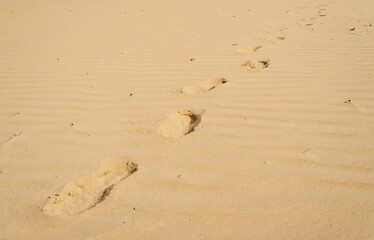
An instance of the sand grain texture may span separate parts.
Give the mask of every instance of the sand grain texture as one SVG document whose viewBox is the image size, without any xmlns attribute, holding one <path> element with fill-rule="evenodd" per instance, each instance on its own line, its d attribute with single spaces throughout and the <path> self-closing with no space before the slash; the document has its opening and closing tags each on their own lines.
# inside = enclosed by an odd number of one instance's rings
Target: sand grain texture
<svg viewBox="0 0 374 240">
<path fill-rule="evenodd" d="M 83 0 L 0 0 L 0 239 L 70 240 L 135 239 L 217 239 L 283 239 L 287 240 L 356 239 L 374 239 L 374 0 L 265 0 L 261 1 L 247 0 L 124 0 L 95 1 Z M 139 166 L 139 171 L 121 181 L 129 173 L 122 167 L 102 167 L 101 162 L 111 156 L 128 156 Z M 176 111 L 206 109 L 198 126 L 190 113 L 177 114 Z M 268 67 L 247 71 L 246 61 L 268 61 Z M 221 76 L 228 80 L 228 84 L 206 83 Z M 65 196 L 73 190 L 80 193 L 79 197 Z M 52 203 L 55 198 L 62 201 L 59 208 Z M 186 94 L 180 92 L 186 86 Z"/>
</svg>

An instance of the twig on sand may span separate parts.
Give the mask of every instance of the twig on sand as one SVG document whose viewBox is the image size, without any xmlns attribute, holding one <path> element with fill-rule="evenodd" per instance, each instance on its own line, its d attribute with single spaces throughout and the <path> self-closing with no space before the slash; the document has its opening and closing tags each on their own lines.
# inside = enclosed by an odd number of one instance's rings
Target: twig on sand
<svg viewBox="0 0 374 240">
<path fill-rule="evenodd" d="M 24 131 L 22 129 L 20 130 L 9 138 L 2 144 L 4 144 L 8 142 L 14 138 L 19 135 Z"/>
</svg>

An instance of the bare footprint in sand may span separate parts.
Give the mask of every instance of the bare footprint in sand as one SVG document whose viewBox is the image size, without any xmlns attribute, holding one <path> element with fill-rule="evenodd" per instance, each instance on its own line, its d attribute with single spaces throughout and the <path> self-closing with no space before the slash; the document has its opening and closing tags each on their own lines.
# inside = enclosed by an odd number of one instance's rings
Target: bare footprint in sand
<svg viewBox="0 0 374 240">
<path fill-rule="evenodd" d="M 240 49 L 236 51 L 239 53 L 249 53 L 258 51 L 261 47 L 262 49 L 262 46 L 253 46 L 255 47 L 244 48 L 246 49 Z"/>
<path fill-rule="evenodd" d="M 66 184 L 64 188 L 57 194 L 50 198 L 43 208 L 43 212 L 48 215 L 67 216 L 75 215 L 83 212 L 95 206 L 103 201 L 108 196 L 114 185 L 125 179 L 137 170 L 138 165 L 123 158 L 113 157 L 103 161 L 98 171 L 96 171 L 70 183 Z"/>
<path fill-rule="evenodd" d="M 298 22 L 298 25 L 303 26 L 311 26 L 315 24 L 315 18 L 304 18 L 299 21 L 301 22 Z"/>
<path fill-rule="evenodd" d="M 280 32 L 288 30 L 288 28 L 284 28 L 286 27 L 282 28 L 276 28 L 268 30 L 264 31 L 268 33 Z"/>
<path fill-rule="evenodd" d="M 188 86 L 182 87 L 184 88 L 180 91 L 185 94 L 203 93 L 212 89 L 216 87 L 221 84 L 223 84 L 227 82 L 228 81 L 223 78 L 214 78 L 216 79 L 211 79 L 204 82 Z"/>
<path fill-rule="evenodd" d="M 269 65 L 270 61 L 269 59 L 267 60 L 255 60 L 257 61 L 249 60 L 247 61 L 243 64 L 240 66 L 245 66 L 248 71 L 251 71 L 261 69 L 267 68 Z"/>
<path fill-rule="evenodd" d="M 285 38 L 285 36 L 271 36 L 266 39 L 273 42 L 277 41 L 286 39 Z"/>
<path fill-rule="evenodd" d="M 159 130 L 160 134 L 166 137 L 171 137 L 171 138 L 184 136 L 185 135 L 193 131 L 195 127 L 199 124 L 201 120 L 201 115 L 205 114 L 205 110 L 180 110 L 182 111 L 177 111 L 172 113 L 168 116 L 166 120 L 161 123 L 158 130 Z"/>
</svg>

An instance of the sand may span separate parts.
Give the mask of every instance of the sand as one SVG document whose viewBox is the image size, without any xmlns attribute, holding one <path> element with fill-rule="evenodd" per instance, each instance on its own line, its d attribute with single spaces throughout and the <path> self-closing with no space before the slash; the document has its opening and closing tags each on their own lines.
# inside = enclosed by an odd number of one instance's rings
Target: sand
<svg viewBox="0 0 374 240">
<path fill-rule="evenodd" d="M 374 239 L 374 2 L 370 0 L 315 0 L 247 0 L 188 0 L 89 1 L 85 0 L 0 0 L 0 239 L 62 239 L 67 240 L 140 239 Z M 105 164 L 116 158 L 117 164 Z M 224 83 L 213 79 L 226 79 Z"/>
</svg>

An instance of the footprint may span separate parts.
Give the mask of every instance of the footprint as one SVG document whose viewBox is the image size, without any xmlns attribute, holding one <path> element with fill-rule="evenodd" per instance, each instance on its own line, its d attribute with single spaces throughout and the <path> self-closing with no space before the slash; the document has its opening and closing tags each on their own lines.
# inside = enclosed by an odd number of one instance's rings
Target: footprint
<svg viewBox="0 0 374 240">
<path fill-rule="evenodd" d="M 269 58 L 268 60 L 258 60 L 254 61 L 250 60 L 247 61 L 243 64 L 240 66 L 245 66 L 248 71 L 252 71 L 258 69 L 263 69 L 268 67 L 270 62 Z"/>
<path fill-rule="evenodd" d="M 300 20 L 301 21 L 297 23 L 298 25 L 303 26 L 311 26 L 316 23 L 315 18 L 304 18 Z"/>
<path fill-rule="evenodd" d="M 99 170 L 89 174 L 79 179 L 66 184 L 62 190 L 57 194 L 50 198 L 43 208 L 43 212 L 48 215 L 67 216 L 75 215 L 83 212 L 95 206 L 103 201 L 108 196 L 114 185 L 125 179 L 137 170 L 138 165 L 123 158 L 113 157 L 103 161 Z"/>
<path fill-rule="evenodd" d="M 223 84 L 227 82 L 228 81 L 223 78 L 214 78 L 216 79 L 211 79 L 207 81 L 201 83 L 183 87 L 184 88 L 180 91 L 185 94 L 203 93 L 212 89 L 221 84 Z"/>
<path fill-rule="evenodd" d="M 270 41 L 274 41 L 273 42 L 280 40 L 284 40 L 285 38 L 285 36 L 273 36 L 266 38 Z"/>
<path fill-rule="evenodd" d="M 159 130 L 160 134 L 166 137 L 171 137 L 171 138 L 184 136 L 185 135 L 193 131 L 195 127 L 199 124 L 201 120 L 201 115 L 205 114 L 205 110 L 182 110 L 170 114 L 165 121 L 161 123 L 158 130 Z"/>
<path fill-rule="evenodd" d="M 266 30 L 265 32 L 269 33 L 280 32 L 287 30 L 289 29 L 287 28 L 278 28 L 274 29 Z"/>
<path fill-rule="evenodd" d="M 262 46 L 254 46 L 256 47 L 251 47 L 243 49 L 237 50 L 238 53 L 247 53 L 254 52 L 258 51 L 261 47 L 262 49 Z"/>
</svg>

